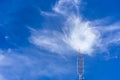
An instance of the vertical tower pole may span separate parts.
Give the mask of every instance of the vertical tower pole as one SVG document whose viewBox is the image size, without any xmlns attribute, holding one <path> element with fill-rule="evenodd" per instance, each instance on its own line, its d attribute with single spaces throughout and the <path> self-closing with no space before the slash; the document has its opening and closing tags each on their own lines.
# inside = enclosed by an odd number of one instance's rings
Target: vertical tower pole
<svg viewBox="0 0 120 80">
<path fill-rule="evenodd" d="M 83 73 L 84 67 L 83 60 L 83 56 L 80 52 L 80 49 L 78 55 L 78 68 L 79 80 L 83 80 L 83 75 L 84 71 Z"/>
</svg>

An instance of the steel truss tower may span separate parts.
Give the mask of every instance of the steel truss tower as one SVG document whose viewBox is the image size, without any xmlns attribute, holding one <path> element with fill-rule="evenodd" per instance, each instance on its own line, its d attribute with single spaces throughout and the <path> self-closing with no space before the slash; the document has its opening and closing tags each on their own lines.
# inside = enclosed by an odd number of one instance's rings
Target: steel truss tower
<svg viewBox="0 0 120 80">
<path fill-rule="evenodd" d="M 83 56 L 80 52 L 80 51 L 79 49 L 78 58 L 78 62 L 77 60 L 78 64 L 78 70 L 79 80 L 84 80 L 83 73 L 84 75 L 84 60 Z"/>
</svg>

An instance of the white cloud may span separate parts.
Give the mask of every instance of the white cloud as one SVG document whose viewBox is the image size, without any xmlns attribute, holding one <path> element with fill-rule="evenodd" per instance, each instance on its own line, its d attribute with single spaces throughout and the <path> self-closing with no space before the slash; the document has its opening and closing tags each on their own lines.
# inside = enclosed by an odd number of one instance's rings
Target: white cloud
<svg viewBox="0 0 120 80">
<path fill-rule="evenodd" d="M 77 12 L 78 8 L 78 6 L 80 2 L 79 0 L 59 0 L 55 5 L 53 8 L 54 11 L 58 13 L 63 14 L 65 16 L 69 15 L 66 13 L 70 13 L 68 14 L 73 13 L 75 12 L 73 11 Z"/>
<path fill-rule="evenodd" d="M 41 15 L 46 16 L 51 16 L 53 17 L 58 16 L 54 13 L 50 12 L 40 11 Z"/>
<path fill-rule="evenodd" d="M 70 48 L 70 47 L 76 51 L 78 51 L 80 49 L 82 53 L 87 54 L 91 54 L 93 50 L 93 49 L 99 42 L 99 38 L 100 34 L 99 33 L 95 28 L 90 26 L 89 22 L 85 22 L 81 21 L 78 17 L 74 16 L 71 16 L 65 23 L 64 29 L 64 33 L 59 33 L 61 32 L 55 31 L 44 30 L 38 31 L 36 30 L 32 31 L 32 36 L 30 38 L 30 42 L 38 46 L 49 50 L 53 52 L 59 52 L 57 53 L 67 52 L 68 48 L 67 46 L 69 46 L 69 50 Z"/>
<path fill-rule="evenodd" d="M 67 47 L 64 43 L 62 39 L 62 35 L 63 36 L 60 32 L 56 31 L 51 31 L 43 30 L 41 31 L 37 30 L 39 31 L 35 30 L 33 31 L 32 29 L 32 36 L 29 38 L 30 42 L 38 46 L 39 47 L 47 49 L 51 51 L 51 52 L 62 53 L 62 51 L 63 53 L 65 46 L 67 51 Z"/>
<path fill-rule="evenodd" d="M 65 75 L 69 74 L 74 70 L 70 69 L 73 67 L 72 64 L 63 64 L 66 62 L 61 60 L 63 59 L 58 56 L 49 55 L 42 53 L 41 53 L 35 49 L 35 52 L 34 49 L 33 49 L 28 48 L 27 50 L 29 49 L 29 51 L 27 51 L 29 54 L 28 56 L 27 53 L 23 50 L 24 52 L 22 53 L 18 53 L 12 50 L 11 49 L 11 53 L 10 51 L 8 55 L 8 51 L 3 51 L 2 50 L 3 54 L 0 54 L 1 58 L 0 56 L 0 80 L 11 80 L 24 79 L 28 79 L 28 77 L 32 79 L 32 78 L 34 79 L 38 76 L 40 77 L 45 76 L 49 77 L 58 76 L 58 77 L 62 75 L 62 74 Z M 67 66 L 72 66 L 70 67 L 66 69 Z M 36 53 L 32 53 L 32 51 L 34 52 Z M 60 62 L 62 63 L 58 63 L 58 61 Z M 38 57 L 39 52 L 40 54 Z M 24 53 L 26 54 L 24 55 L 23 55 Z"/>
<path fill-rule="evenodd" d="M 119 28 L 120 24 L 119 23 L 115 23 L 110 25 L 104 26 L 96 26 L 99 28 L 97 28 L 101 35 L 101 38 L 100 38 L 102 42 L 101 45 L 105 46 L 109 46 L 111 44 L 120 44 L 120 35 L 119 37 L 120 33 L 120 26 Z"/>
<path fill-rule="evenodd" d="M 68 21 L 65 23 L 68 28 L 69 26 L 68 30 L 65 31 L 67 32 L 65 32 L 67 36 L 66 35 L 65 41 L 67 44 L 71 46 L 74 50 L 78 51 L 80 48 L 81 53 L 88 54 L 92 53 L 95 46 L 97 46 L 98 43 L 99 45 L 100 40 L 99 42 L 100 35 L 98 31 L 93 27 L 91 27 L 89 22 L 85 22 L 80 20 L 79 17 L 73 16 L 71 18 L 70 16 L 70 20 L 68 17 Z"/>
<path fill-rule="evenodd" d="M 100 23 L 98 21 L 100 20 L 96 20 L 97 22 L 96 24 L 94 21 L 84 21 L 82 18 L 82 16 L 78 15 L 79 11 L 78 12 L 79 8 L 78 5 L 80 5 L 80 1 L 78 0 L 59 0 L 55 5 L 53 8 L 53 11 L 56 13 L 58 13 L 64 16 L 63 27 L 61 27 L 63 31 L 64 32 L 60 32 L 58 31 L 45 29 L 43 30 L 37 30 L 31 31 L 32 34 L 30 38 L 29 37 L 30 42 L 37 46 L 41 48 L 43 48 L 50 51 L 58 53 L 65 53 L 69 50 L 73 50 L 78 51 L 80 48 L 80 50 L 82 54 L 86 54 L 90 55 L 96 50 L 100 49 L 107 48 L 108 45 L 112 43 L 119 43 L 120 39 L 119 34 L 120 36 L 120 32 L 119 23 L 115 24 L 111 24 L 109 25 L 103 26 L 103 23 Z M 53 22 L 52 22 L 53 24 L 55 23 Z M 103 20 L 101 21 L 103 22 Z"/>
</svg>

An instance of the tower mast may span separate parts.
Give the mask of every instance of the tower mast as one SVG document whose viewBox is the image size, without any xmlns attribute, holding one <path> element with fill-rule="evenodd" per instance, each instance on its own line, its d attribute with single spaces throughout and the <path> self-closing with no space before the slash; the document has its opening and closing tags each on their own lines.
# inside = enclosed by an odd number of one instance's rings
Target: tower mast
<svg viewBox="0 0 120 80">
<path fill-rule="evenodd" d="M 83 60 L 84 62 L 83 57 L 84 56 L 80 53 L 80 49 L 79 51 L 78 56 L 78 68 L 79 80 L 84 80 L 83 76 L 84 70 L 84 65 Z"/>
</svg>

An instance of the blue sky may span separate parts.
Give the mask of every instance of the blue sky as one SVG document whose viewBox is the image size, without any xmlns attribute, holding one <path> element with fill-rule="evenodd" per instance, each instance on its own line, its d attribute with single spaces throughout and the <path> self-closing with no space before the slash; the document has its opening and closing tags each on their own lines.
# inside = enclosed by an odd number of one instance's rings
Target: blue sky
<svg viewBox="0 0 120 80">
<path fill-rule="evenodd" d="M 120 64 L 120 19 L 120 9 L 119 0 L 0 0 L 0 80 L 78 80 L 77 65 L 77 57 L 79 48 L 84 57 L 84 76 L 85 80 L 89 79 L 90 80 L 119 80 L 120 68 L 119 70 Z"/>
</svg>

